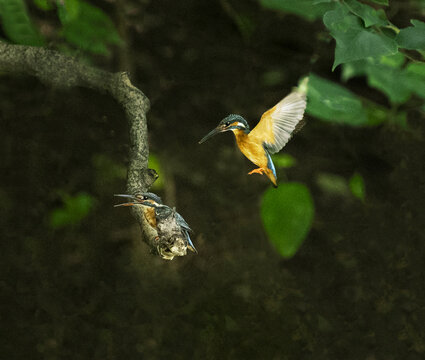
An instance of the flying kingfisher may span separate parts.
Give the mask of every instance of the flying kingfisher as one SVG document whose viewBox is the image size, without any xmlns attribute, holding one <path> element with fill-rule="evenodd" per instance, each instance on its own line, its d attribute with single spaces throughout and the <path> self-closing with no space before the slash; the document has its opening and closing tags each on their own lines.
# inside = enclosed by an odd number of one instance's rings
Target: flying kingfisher
<svg viewBox="0 0 425 360">
<path fill-rule="evenodd" d="M 303 125 L 302 121 L 306 105 L 306 85 L 308 80 L 305 80 L 300 87 L 281 100 L 278 104 L 264 113 L 256 127 L 251 132 L 247 122 L 242 116 L 234 114 L 230 114 L 219 123 L 219 125 L 198 142 L 201 144 L 216 134 L 232 130 L 235 136 L 237 145 L 242 153 L 252 162 L 259 167 L 248 173 L 249 175 L 254 173 L 265 174 L 271 181 L 276 188 L 277 186 L 277 177 L 275 168 L 270 155 L 279 152 L 286 144 L 295 132 L 296 133 Z"/>
<path fill-rule="evenodd" d="M 196 253 L 198 253 L 190 237 L 191 228 L 180 214 L 175 211 L 175 209 L 163 204 L 160 197 L 153 193 L 148 192 L 136 195 L 116 194 L 115 196 L 127 198 L 130 202 L 114 205 L 115 207 L 122 206 L 136 206 L 138 205 L 143 206 L 143 213 L 149 225 L 157 231 L 159 236 L 168 236 L 173 234 L 177 231 L 183 238 L 186 244 L 187 248 Z M 158 251 L 165 259 L 170 257 L 161 250 Z"/>
</svg>

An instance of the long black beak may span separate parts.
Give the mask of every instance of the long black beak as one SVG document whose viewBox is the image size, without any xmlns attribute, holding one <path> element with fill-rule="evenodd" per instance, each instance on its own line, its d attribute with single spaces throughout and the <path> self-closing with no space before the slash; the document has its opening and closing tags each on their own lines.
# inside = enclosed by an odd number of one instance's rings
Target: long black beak
<svg viewBox="0 0 425 360">
<path fill-rule="evenodd" d="M 137 199 L 134 195 L 120 194 L 114 194 L 114 196 L 119 197 L 128 198 L 126 199 L 133 200 L 133 202 L 130 202 L 118 204 L 114 205 L 114 207 L 127 206 L 131 206 L 135 205 L 135 201 L 137 201 Z"/>
<path fill-rule="evenodd" d="M 224 129 L 220 126 L 217 127 L 211 131 L 204 137 L 199 141 L 199 144 L 201 144 L 208 140 L 210 138 L 219 133 L 224 132 Z"/>
<path fill-rule="evenodd" d="M 114 196 L 119 197 L 127 198 L 128 200 L 132 200 L 131 202 L 123 203 L 114 205 L 114 207 L 128 206 L 141 205 L 152 207 L 156 207 L 157 206 L 150 201 L 143 200 L 133 195 L 121 194 L 114 194 Z"/>
</svg>

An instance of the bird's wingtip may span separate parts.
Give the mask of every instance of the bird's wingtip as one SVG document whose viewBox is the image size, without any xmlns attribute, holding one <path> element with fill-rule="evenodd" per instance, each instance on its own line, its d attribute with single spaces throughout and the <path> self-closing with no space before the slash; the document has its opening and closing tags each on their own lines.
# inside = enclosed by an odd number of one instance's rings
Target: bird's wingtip
<svg viewBox="0 0 425 360">
<path fill-rule="evenodd" d="M 309 79 L 309 76 L 304 76 L 299 82 L 297 87 L 295 88 L 297 92 L 305 96 L 307 95 Z"/>
</svg>

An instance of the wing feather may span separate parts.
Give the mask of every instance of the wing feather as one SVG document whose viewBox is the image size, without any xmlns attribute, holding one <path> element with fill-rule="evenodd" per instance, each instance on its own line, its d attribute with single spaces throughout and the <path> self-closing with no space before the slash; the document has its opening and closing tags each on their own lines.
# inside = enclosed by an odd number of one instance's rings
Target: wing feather
<svg viewBox="0 0 425 360">
<path fill-rule="evenodd" d="M 251 131 L 250 135 L 259 139 L 263 139 L 264 144 L 268 151 L 272 154 L 279 152 L 287 143 L 296 129 L 301 127 L 298 125 L 303 117 L 306 106 L 306 97 L 304 93 L 296 91 L 288 95 L 272 108 L 264 113 L 256 127 Z"/>
</svg>

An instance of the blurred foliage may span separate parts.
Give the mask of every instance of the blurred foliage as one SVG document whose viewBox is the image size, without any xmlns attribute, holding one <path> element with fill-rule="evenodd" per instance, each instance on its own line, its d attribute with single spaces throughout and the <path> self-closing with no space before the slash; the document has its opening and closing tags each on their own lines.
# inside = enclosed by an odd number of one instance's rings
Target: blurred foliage
<svg viewBox="0 0 425 360">
<path fill-rule="evenodd" d="M 63 5 L 58 5 L 58 15 L 62 25 L 60 33 L 68 43 L 75 46 L 80 49 L 94 54 L 105 55 L 109 55 L 108 45 L 121 45 L 121 40 L 111 20 L 102 10 L 83 1 L 79 0 L 66 0 Z"/>
<path fill-rule="evenodd" d="M 330 173 L 326 173 L 320 172 L 316 177 L 316 181 L 317 185 L 321 190 L 328 195 L 335 196 L 346 197 L 350 196 L 350 191 L 349 186 L 346 179 L 342 176 L 335 174 Z"/>
<path fill-rule="evenodd" d="M 273 188 L 269 188 L 264 194 L 261 207 L 261 215 L 264 226 L 269 238 L 280 254 L 284 257 L 288 258 L 293 256 L 301 245 L 310 230 L 314 215 L 314 204 L 309 190 L 305 185 L 298 183 L 282 183 L 277 189 Z"/>
<path fill-rule="evenodd" d="M 358 173 L 354 173 L 352 177 L 350 178 L 349 182 L 349 186 L 351 191 L 354 196 L 363 201 L 365 200 L 366 193 L 364 180 L 362 176 Z"/>
<path fill-rule="evenodd" d="M 330 2 L 332 1 L 321 0 L 260 0 L 260 4 L 264 7 L 270 9 L 294 14 L 302 17 L 307 20 L 312 21 L 316 19 L 321 18 L 325 12 L 333 8 L 334 4 Z M 314 4 L 316 6 L 311 6 Z"/>
<path fill-rule="evenodd" d="M 320 190 L 328 195 L 332 196 L 336 196 L 348 198 L 353 196 L 363 201 L 365 200 L 366 193 L 365 188 L 364 180 L 361 174 L 355 172 L 348 180 L 344 177 L 336 174 L 321 172 L 316 177 L 316 183 Z"/>
<path fill-rule="evenodd" d="M 28 15 L 27 9 L 24 0 L 0 0 L 0 19 L 2 28 L 6 36 L 14 43 L 24 45 L 43 46 L 45 42 Z"/>
<path fill-rule="evenodd" d="M 112 45 L 121 45 L 122 41 L 119 36 L 111 19 L 101 9 L 81 0 L 59 0 L 55 1 L 41 0 L 34 0 L 34 3 L 40 10 L 48 12 L 56 10 L 61 26 L 51 35 L 52 39 L 44 39 L 32 22 L 27 9 L 23 0 L 0 0 L 0 12 L 1 26 L 10 41 L 19 44 L 35 46 L 43 46 L 49 40 L 55 42 L 59 39 L 65 42 L 62 44 L 57 44 L 58 49 L 67 52 L 75 50 L 97 55 L 110 55 L 109 47 Z"/>
<path fill-rule="evenodd" d="M 45 11 L 52 10 L 54 7 L 53 1 L 51 0 L 33 0 L 34 4 L 40 9 Z"/>
<path fill-rule="evenodd" d="M 369 0 L 369 2 L 376 3 L 382 5 L 389 5 L 388 0 Z"/>
<path fill-rule="evenodd" d="M 272 155 L 272 160 L 276 168 L 288 168 L 292 167 L 296 165 L 296 159 L 292 156 L 288 154 L 276 154 Z"/>
<path fill-rule="evenodd" d="M 164 188 L 165 174 L 160 164 L 159 158 L 154 153 L 150 152 L 149 156 L 148 167 L 149 168 L 156 170 L 156 171 L 159 176 L 150 189 L 155 190 L 161 190 Z"/>
<path fill-rule="evenodd" d="M 103 154 L 97 154 L 92 157 L 92 163 L 96 171 L 96 190 L 101 193 L 105 191 L 102 190 L 108 191 L 112 187 L 114 187 L 113 183 L 118 180 L 121 181 L 126 179 L 127 171 L 126 167 L 122 164 L 115 161 L 107 155 Z"/>
<path fill-rule="evenodd" d="M 55 209 L 49 214 L 49 227 L 52 229 L 58 229 L 71 226 L 75 226 L 81 223 L 82 220 L 87 217 L 93 208 L 95 201 L 93 197 L 87 193 L 81 192 L 74 196 L 65 193 L 61 195 L 63 203 L 63 206 Z"/>
</svg>

